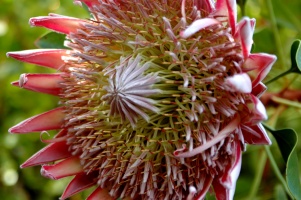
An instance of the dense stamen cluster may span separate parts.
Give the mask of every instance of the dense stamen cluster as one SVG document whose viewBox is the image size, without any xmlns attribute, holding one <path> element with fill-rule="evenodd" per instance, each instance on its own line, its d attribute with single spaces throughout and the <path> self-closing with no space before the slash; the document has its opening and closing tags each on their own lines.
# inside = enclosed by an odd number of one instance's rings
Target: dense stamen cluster
<svg viewBox="0 0 301 200">
<path fill-rule="evenodd" d="M 211 185 L 215 191 L 216 198 L 220 200 L 229 200 L 233 198 L 236 183 L 241 165 L 242 152 L 245 144 L 269 144 L 271 143 L 260 121 L 267 119 L 265 108 L 258 98 L 267 87 L 261 82 L 276 60 L 275 56 L 263 53 L 250 53 L 255 20 L 246 17 L 236 24 L 236 1 L 230 0 L 75 0 L 78 4 L 85 3 L 88 7 L 93 19 L 85 20 L 52 14 L 48 16 L 29 19 L 32 26 L 42 26 L 67 35 L 65 45 L 71 49 L 44 49 L 9 52 L 7 55 L 22 61 L 56 69 L 58 73 L 50 74 L 23 74 L 20 79 L 12 84 L 23 88 L 60 97 L 60 107 L 30 118 L 9 129 L 10 133 L 44 132 L 50 130 L 62 129 L 53 139 L 41 141 L 51 143 L 28 159 L 21 167 L 42 165 L 41 174 L 53 180 L 75 175 L 60 198 L 65 199 L 94 185 L 98 187 L 89 195 L 88 200 L 95 199 L 129 198 L 136 199 L 203 199 Z"/>
<path fill-rule="evenodd" d="M 181 1 L 144 1 L 120 1 L 108 4 L 104 2 L 92 8 L 95 20 L 82 25 L 82 29 L 69 35 L 70 43 L 67 45 L 73 49 L 72 59 L 66 59 L 67 65 L 65 69 L 71 76 L 65 77 L 63 101 L 68 114 L 65 118 L 68 129 L 68 143 L 74 155 L 80 155 L 81 163 L 87 173 L 98 171 L 98 184 L 109 189 L 111 196 L 119 197 L 129 196 L 136 199 L 139 193 L 141 199 L 184 199 L 188 194 L 188 186 L 194 186 L 199 191 L 204 189 L 204 183 L 225 170 L 224 166 L 232 162 L 230 158 L 237 146 L 232 140 L 242 137 L 240 128 L 236 127 L 226 133 L 224 137 L 195 155 L 194 150 L 211 140 L 232 121 L 239 120 L 235 116 L 237 112 L 246 111 L 242 104 L 249 101 L 248 95 L 236 92 L 230 92 L 225 83 L 226 78 L 240 73 L 243 60 L 240 45 L 235 42 L 231 35 L 231 29 L 223 23 L 214 24 L 186 38 L 181 37 L 181 33 L 189 24 L 209 15 L 204 11 L 200 10 L 190 1 L 186 2 L 184 18 L 181 12 Z"/>
</svg>

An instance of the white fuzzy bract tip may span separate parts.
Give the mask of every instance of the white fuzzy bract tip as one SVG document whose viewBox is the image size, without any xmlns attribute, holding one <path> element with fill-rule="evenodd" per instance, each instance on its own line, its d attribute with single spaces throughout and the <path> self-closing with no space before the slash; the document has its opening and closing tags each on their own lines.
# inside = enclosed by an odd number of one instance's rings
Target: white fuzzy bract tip
<svg viewBox="0 0 301 200">
<path fill-rule="evenodd" d="M 186 30 L 185 30 L 180 33 L 180 36 L 185 39 L 191 36 L 202 29 L 206 28 L 207 27 L 212 25 L 219 24 L 220 22 L 214 19 L 210 18 L 205 18 L 194 21 Z"/>
<path fill-rule="evenodd" d="M 250 78 L 248 74 L 244 73 L 240 74 L 236 74 L 233 76 L 226 78 L 225 83 L 226 90 L 234 92 L 246 93 L 250 93 L 252 90 L 252 83 Z"/>
</svg>

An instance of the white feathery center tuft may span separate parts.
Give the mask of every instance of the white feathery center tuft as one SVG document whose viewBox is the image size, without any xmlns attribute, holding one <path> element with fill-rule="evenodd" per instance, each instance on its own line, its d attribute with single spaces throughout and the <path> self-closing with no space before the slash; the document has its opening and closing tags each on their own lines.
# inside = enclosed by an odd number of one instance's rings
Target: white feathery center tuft
<svg viewBox="0 0 301 200">
<path fill-rule="evenodd" d="M 135 58 L 131 57 L 130 59 L 126 58 L 121 60 L 120 65 L 115 67 L 114 72 L 110 75 L 109 80 L 109 85 L 103 88 L 108 92 L 102 98 L 102 100 L 106 100 L 110 105 L 110 115 L 120 115 L 123 120 L 127 119 L 131 124 L 134 128 L 136 124 L 139 117 L 141 117 L 148 122 L 149 117 L 146 111 L 151 111 L 157 113 L 160 111 L 154 104 L 156 103 L 154 99 L 148 98 L 148 96 L 157 94 L 161 92 L 159 89 L 153 89 L 152 86 L 158 81 L 158 77 L 154 73 L 150 73 L 145 75 L 144 72 L 151 66 L 152 62 L 141 62 L 143 58 L 139 55 Z"/>
</svg>

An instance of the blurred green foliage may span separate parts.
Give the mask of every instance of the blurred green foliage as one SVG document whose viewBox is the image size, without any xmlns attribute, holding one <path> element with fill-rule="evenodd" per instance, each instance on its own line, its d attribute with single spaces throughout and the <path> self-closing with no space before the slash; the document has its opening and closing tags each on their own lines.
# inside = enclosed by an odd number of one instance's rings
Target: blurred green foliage
<svg viewBox="0 0 301 200">
<path fill-rule="evenodd" d="M 1 88 L 0 97 L 0 192 L 1 200 L 43 200 L 58 199 L 68 181 L 68 180 L 53 181 L 39 176 L 39 166 L 21 170 L 19 166 L 29 157 L 44 146 L 38 134 L 10 135 L 7 130 L 17 123 L 29 117 L 56 107 L 58 101 L 55 97 L 24 90 L 11 86 L 10 82 L 17 80 L 21 73 L 44 73 L 51 72 L 51 70 L 9 59 L 5 55 L 7 51 L 15 51 L 35 48 L 34 43 L 36 39 L 48 31 L 42 28 L 31 28 L 28 24 L 29 17 L 42 16 L 54 12 L 59 14 L 85 18 L 89 17 L 88 13 L 81 7 L 73 5 L 72 0 L 20 0 L 16 1 L 10 0 L 1 0 L 0 13 L 0 84 Z M 257 22 L 254 37 L 254 52 L 265 52 L 278 55 L 278 60 L 266 80 L 270 79 L 290 68 L 290 49 L 292 42 L 296 39 L 301 39 L 301 0 L 290 0 L 286 2 L 279 0 L 249 0 L 247 1 L 238 1 L 245 7 L 239 10 L 240 19 L 243 13 L 248 16 L 256 18 Z M 265 200 L 272 199 L 283 199 L 285 195 L 283 188 L 274 173 L 266 157 L 264 148 L 259 146 L 249 148 L 244 154 L 241 175 L 238 181 L 235 199 Z M 301 127 L 301 110 L 293 107 L 274 104 L 268 107 L 269 120 L 268 124 L 276 128 L 292 128 L 296 130 L 300 139 Z M 284 88 L 289 88 L 301 91 L 301 78 L 297 75 L 292 74 L 285 77 L 276 82 L 269 85 L 269 92 L 278 92 Z M 270 148 L 281 172 L 285 173 L 285 165 L 274 139 L 273 144 Z M 84 193 L 72 197 L 72 199 L 83 199 Z M 254 188 L 256 177 L 260 174 L 259 184 Z M 297 151 L 300 155 L 301 146 L 299 141 Z M 263 160 L 265 164 L 260 168 L 259 161 Z M 272 2 L 273 13 L 267 2 Z"/>
<path fill-rule="evenodd" d="M 54 97 L 23 90 L 10 85 L 11 82 L 17 80 L 22 73 L 42 73 L 53 72 L 51 70 L 6 58 L 6 52 L 38 48 L 33 45 L 37 38 L 48 32 L 45 28 L 33 28 L 28 24 L 29 18 L 37 16 L 44 16 L 53 13 L 88 18 L 89 16 L 87 12 L 79 6 L 75 6 L 71 0 L 67 1 L 53 0 L 20 0 L 16 1 L 10 0 L 1 0 L 0 13 L 0 84 L 1 88 L 0 97 L 0 175 L 0 194 L 1 200 L 43 200 L 58 199 L 68 181 L 52 181 L 39 176 L 40 167 L 29 168 L 21 170 L 19 166 L 34 153 L 45 145 L 41 142 L 38 134 L 11 135 L 8 132 L 9 127 L 31 116 L 56 107 L 58 103 L 58 99 Z"/>
</svg>

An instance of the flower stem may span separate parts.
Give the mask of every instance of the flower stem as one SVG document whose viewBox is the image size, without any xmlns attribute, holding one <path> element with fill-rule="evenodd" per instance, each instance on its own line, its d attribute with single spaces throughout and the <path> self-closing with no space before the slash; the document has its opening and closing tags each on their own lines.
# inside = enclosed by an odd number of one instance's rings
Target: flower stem
<svg viewBox="0 0 301 200">
<path fill-rule="evenodd" d="M 283 105 L 294 107 L 299 109 L 301 108 L 301 104 L 299 102 L 295 101 L 293 101 L 286 99 L 275 96 L 274 95 L 271 99 L 275 102 Z"/>
<path fill-rule="evenodd" d="M 239 4 L 241 11 L 241 15 L 244 16 L 245 16 L 245 2 L 242 0 L 238 2 L 240 3 Z"/>
<path fill-rule="evenodd" d="M 287 194 L 289 195 L 291 199 L 294 199 L 290 192 L 285 179 L 284 178 L 281 173 L 273 156 L 271 152 L 270 147 L 265 145 L 264 147 L 267 155 L 271 164 L 273 170 L 276 176 L 281 183 L 285 189 Z"/>
<path fill-rule="evenodd" d="M 265 81 L 265 85 L 267 85 L 273 82 L 286 75 L 290 73 L 291 73 L 291 69 L 288 70 L 282 73 L 277 76 L 266 82 Z"/>
<path fill-rule="evenodd" d="M 255 198 L 259 188 L 263 173 L 265 165 L 266 165 L 267 155 L 265 151 L 262 151 L 261 155 L 259 159 L 259 164 L 257 168 L 255 177 L 253 182 L 247 199 L 250 200 L 256 199 Z"/>
<path fill-rule="evenodd" d="M 286 193 L 290 196 L 291 199 L 294 199 L 290 192 L 285 179 L 284 178 L 281 173 L 273 156 L 271 152 L 270 147 L 265 145 L 264 147 L 267 155 L 271 164 L 273 170 L 276 176 L 281 183 L 285 189 Z M 273 128 L 265 124 L 263 124 L 264 128 L 268 130 L 268 131 L 272 133 L 274 131 L 276 131 Z"/>
</svg>

